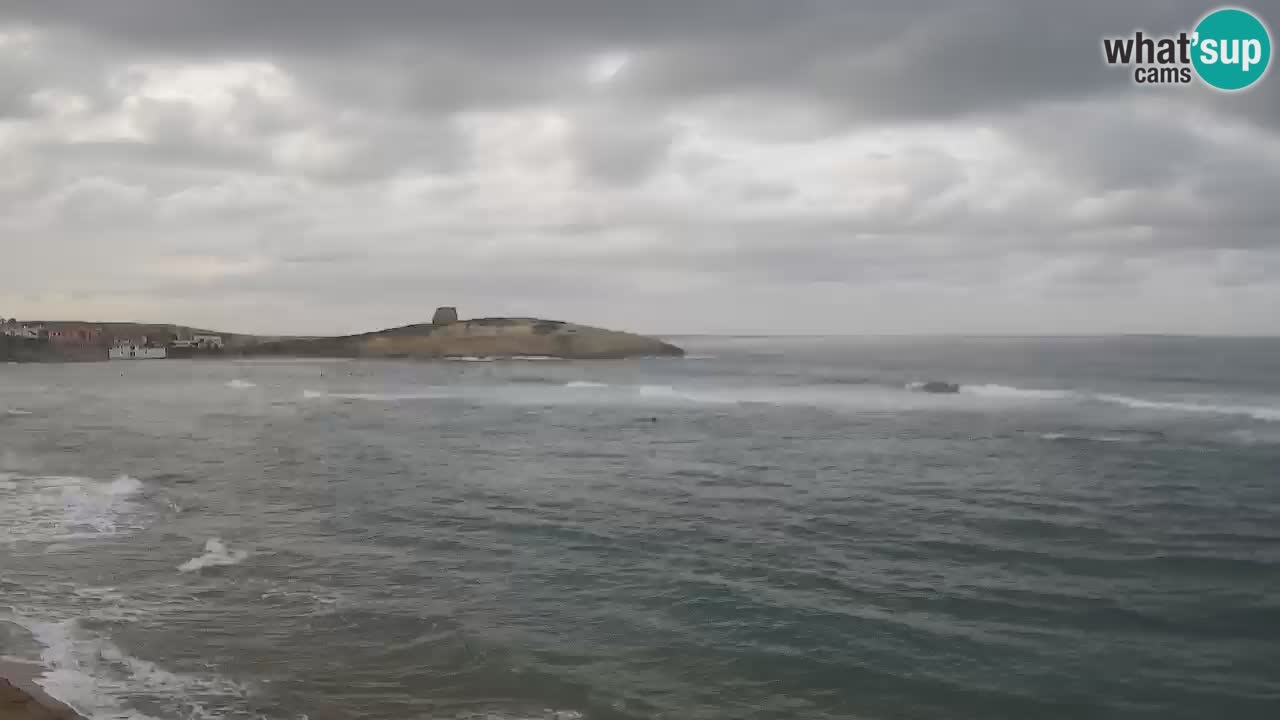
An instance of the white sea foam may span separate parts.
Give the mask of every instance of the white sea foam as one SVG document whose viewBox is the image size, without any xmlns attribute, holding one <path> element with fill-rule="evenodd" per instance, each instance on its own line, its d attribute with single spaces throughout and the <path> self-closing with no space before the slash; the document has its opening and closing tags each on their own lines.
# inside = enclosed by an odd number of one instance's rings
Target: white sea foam
<svg viewBox="0 0 1280 720">
<path fill-rule="evenodd" d="M 493 357 L 465 356 L 454 356 L 446 358 L 447 360 L 457 362 L 493 362 L 497 359 Z"/>
<path fill-rule="evenodd" d="M 136 497 L 143 489 L 142 482 L 126 475 L 107 482 L 72 476 L 34 476 L 8 475 L 6 484 L 0 485 L 0 541 L 52 542 L 115 535 L 144 527 L 151 515 Z"/>
<path fill-rule="evenodd" d="M 19 409 L 9 409 L 5 412 L 11 416 L 28 416 L 32 414 L 30 411 Z"/>
<path fill-rule="evenodd" d="M 565 384 L 565 387 L 570 388 L 603 388 L 608 387 L 608 384 L 599 382 L 578 380 L 580 381 L 571 381 Z"/>
<path fill-rule="evenodd" d="M 1192 414 L 1206 414 L 1250 417 L 1257 420 L 1271 422 L 1280 422 L 1280 407 L 1269 406 L 1223 405 L 1218 404 L 1171 401 L 1158 401 L 1121 395 L 1101 394 L 1095 396 L 1098 400 L 1139 410 L 1158 410 Z"/>
<path fill-rule="evenodd" d="M 326 397 L 327 393 L 320 391 L 305 389 L 302 394 L 303 399 L 317 399 Z"/>
<path fill-rule="evenodd" d="M 1077 395 L 1073 391 L 1065 390 L 1021 388 L 997 384 L 981 384 L 977 385 L 962 385 L 960 389 L 962 393 L 988 398 L 1029 401 L 1034 400 L 1054 400 L 1069 399 Z"/>
<path fill-rule="evenodd" d="M 647 402 L 671 402 L 701 404 L 732 404 L 744 401 L 751 401 L 752 395 L 749 391 L 724 389 L 714 390 L 686 390 L 667 385 L 641 385 L 636 388 L 636 395 Z M 775 402 L 768 399 L 759 399 L 758 402 Z"/>
<path fill-rule="evenodd" d="M 1249 446 L 1274 445 L 1280 445 L 1280 431 L 1253 429 L 1238 429 L 1226 434 L 1227 441 L 1237 444 Z"/>
<path fill-rule="evenodd" d="M 185 573 L 198 571 L 208 567 L 227 566 L 238 564 L 248 557 L 248 552 L 240 550 L 229 550 L 219 538 L 212 538 L 206 541 L 203 555 L 189 560 L 178 567 L 178 570 Z"/>
<path fill-rule="evenodd" d="M 391 402 L 409 400 L 431 399 L 449 396 L 449 388 L 429 388 L 421 390 L 391 393 L 329 393 L 325 396 L 334 399 L 357 400 L 380 402 Z"/>
<path fill-rule="evenodd" d="M 20 616 L 13 620 L 27 629 L 42 647 L 40 660 L 46 671 L 35 680 L 49 695 L 64 703 L 83 716 L 95 720 L 151 720 L 152 716 L 140 712 L 128 706 L 131 699 L 144 697 L 166 717 L 183 717 L 195 720 L 212 720 L 226 715 L 207 711 L 205 706 L 211 701 L 243 711 L 247 690 L 238 684 L 217 676 L 178 673 L 170 671 L 153 662 L 129 655 L 108 639 L 86 630 L 76 618 L 58 621 L 36 621 Z"/>
<path fill-rule="evenodd" d="M 1149 436 L 1135 433 L 1129 434 L 1081 434 L 1059 433 L 1042 433 L 1039 438 L 1050 441 L 1073 441 L 1129 444 L 1140 443 L 1150 440 Z"/>
<path fill-rule="evenodd" d="M 226 383 L 226 386 L 233 389 L 245 389 L 257 387 L 257 385 L 253 382 L 237 378 Z"/>
</svg>

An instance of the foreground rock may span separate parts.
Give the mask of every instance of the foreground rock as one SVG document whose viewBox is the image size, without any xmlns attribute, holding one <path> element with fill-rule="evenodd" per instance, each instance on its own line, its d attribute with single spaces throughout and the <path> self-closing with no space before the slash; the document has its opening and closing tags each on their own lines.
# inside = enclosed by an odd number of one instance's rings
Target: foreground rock
<svg viewBox="0 0 1280 720">
<path fill-rule="evenodd" d="M 32 694 L 21 689 L 0 677 L 0 720 L 82 720 L 74 712 L 46 697 L 39 699 Z"/>
<path fill-rule="evenodd" d="M 442 308 L 437 314 L 438 323 L 412 325 L 370 333 L 343 337 L 282 339 L 238 348 L 240 353 L 251 355 L 283 355 L 313 357 L 445 358 L 454 357 L 552 357 L 568 359 L 614 359 L 642 356 L 682 356 L 684 352 L 681 348 L 651 337 L 563 322 L 530 318 L 490 318 L 457 320 L 452 308 Z"/>
<path fill-rule="evenodd" d="M 929 381 L 919 385 L 918 388 L 921 392 L 941 394 L 951 394 L 960 392 L 960 385 L 955 383 L 951 383 L 940 381 Z"/>
</svg>

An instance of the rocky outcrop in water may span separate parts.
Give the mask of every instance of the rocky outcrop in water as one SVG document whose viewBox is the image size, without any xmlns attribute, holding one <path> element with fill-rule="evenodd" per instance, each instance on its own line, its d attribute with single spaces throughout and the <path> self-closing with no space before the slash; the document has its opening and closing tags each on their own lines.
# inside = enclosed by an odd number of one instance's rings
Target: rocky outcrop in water
<svg viewBox="0 0 1280 720">
<path fill-rule="evenodd" d="M 918 387 L 919 391 L 928 393 L 943 394 L 951 394 L 960 392 L 960 384 L 933 380 L 922 383 Z"/>
</svg>

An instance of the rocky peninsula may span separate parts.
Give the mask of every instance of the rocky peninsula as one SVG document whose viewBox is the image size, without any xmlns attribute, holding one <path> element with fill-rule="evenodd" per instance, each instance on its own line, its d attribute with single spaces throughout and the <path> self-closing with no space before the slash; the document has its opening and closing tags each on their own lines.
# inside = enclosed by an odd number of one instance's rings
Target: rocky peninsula
<svg viewBox="0 0 1280 720">
<path fill-rule="evenodd" d="M 487 318 L 458 320 L 454 308 L 440 308 L 430 323 L 410 325 L 357 335 L 319 338 L 290 338 L 240 345 L 233 350 L 240 355 L 277 355 L 311 357 L 368 357 L 426 359 L 460 357 L 550 357 L 568 359 L 616 359 L 640 356 L 683 356 L 682 348 L 651 337 L 559 321 L 533 318 Z"/>
<path fill-rule="evenodd" d="M 246 335 L 203 330 L 175 325 L 149 325 L 128 323 L 36 322 L 22 323 L 25 332 L 40 327 L 41 337 L 0 337 L 0 362 L 62 362 L 108 360 L 110 347 L 126 342 L 167 350 L 155 354 L 162 358 L 279 356 L 286 357 L 442 359 L 466 357 L 504 358 L 545 357 L 564 359 L 618 359 L 643 356 L 683 356 L 684 350 L 658 338 L 555 320 L 526 317 L 500 317 L 460 319 L 455 307 L 437 308 L 431 321 L 353 335 L 319 337 Z M 191 337 L 211 340 L 193 347 Z"/>
</svg>

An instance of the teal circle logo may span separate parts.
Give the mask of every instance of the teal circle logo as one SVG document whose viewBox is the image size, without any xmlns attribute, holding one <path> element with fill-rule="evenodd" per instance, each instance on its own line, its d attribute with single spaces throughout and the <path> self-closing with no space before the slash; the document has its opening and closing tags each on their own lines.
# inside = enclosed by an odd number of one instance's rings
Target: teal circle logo
<svg viewBox="0 0 1280 720">
<path fill-rule="evenodd" d="M 1257 82 L 1266 72 L 1271 55 L 1271 39 L 1267 28 L 1257 17 L 1247 11 L 1235 8 L 1223 8 L 1206 15 L 1195 28 L 1193 38 L 1194 47 L 1192 61 L 1198 74 L 1204 82 L 1217 89 L 1231 91 L 1243 89 Z"/>
</svg>

